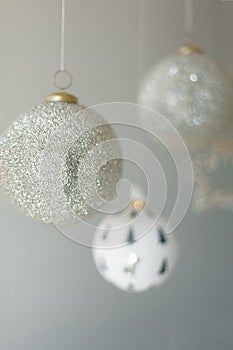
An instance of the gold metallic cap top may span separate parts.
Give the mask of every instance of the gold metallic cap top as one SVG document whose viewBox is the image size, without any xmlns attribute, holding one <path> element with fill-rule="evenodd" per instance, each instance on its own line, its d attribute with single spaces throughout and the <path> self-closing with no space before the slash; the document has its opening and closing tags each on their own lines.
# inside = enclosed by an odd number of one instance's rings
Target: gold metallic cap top
<svg viewBox="0 0 233 350">
<path fill-rule="evenodd" d="M 179 47 L 178 54 L 182 55 L 197 54 L 202 54 L 203 52 L 200 48 L 189 45 L 185 45 L 180 48 Z"/>
<path fill-rule="evenodd" d="M 78 98 L 73 95 L 63 92 L 58 92 L 50 94 L 45 98 L 46 102 L 63 102 L 77 104 L 78 102 Z"/>
<path fill-rule="evenodd" d="M 140 211 L 144 208 L 145 204 L 142 200 L 133 200 L 131 203 L 132 208 L 137 211 Z"/>
</svg>

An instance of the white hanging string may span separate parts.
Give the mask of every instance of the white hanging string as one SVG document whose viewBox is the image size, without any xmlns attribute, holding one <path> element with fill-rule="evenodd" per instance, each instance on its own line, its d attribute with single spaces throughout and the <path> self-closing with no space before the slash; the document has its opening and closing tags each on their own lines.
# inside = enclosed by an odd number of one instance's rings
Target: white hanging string
<svg viewBox="0 0 233 350">
<path fill-rule="evenodd" d="M 193 36 L 193 0 L 184 0 L 185 10 L 185 44 L 187 45 L 191 45 Z"/>
<path fill-rule="evenodd" d="M 139 6 L 138 11 L 138 43 L 137 64 L 137 81 L 138 89 L 139 89 L 141 82 L 143 76 L 145 72 L 145 57 L 146 49 L 145 45 L 146 39 L 146 26 L 145 28 L 146 22 L 146 7 L 145 0 L 137 0 L 139 1 L 138 6 Z"/>
<path fill-rule="evenodd" d="M 61 34 L 60 53 L 60 69 L 54 74 L 53 81 L 54 85 L 61 90 L 65 90 L 69 88 L 72 84 L 73 83 L 73 79 L 72 74 L 65 69 L 65 4 L 66 0 L 61 0 Z M 58 82 L 60 74 L 61 75 L 62 75 L 64 79 L 64 74 L 66 77 L 66 82 L 60 83 Z"/>
<path fill-rule="evenodd" d="M 65 0 L 61 0 L 61 44 L 60 49 L 61 47 L 60 56 L 60 71 L 62 71 L 62 73 L 65 69 Z"/>
<path fill-rule="evenodd" d="M 146 0 L 138 0 L 138 23 L 137 42 L 138 40 L 137 47 L 137 96 L 138 98 L 141 82 L 142 84 L 142 80 L 145 73 L 146 49 Z M 140 191 L 140 179 L 139 172 L 135 171 L 132 177 L 132 184 L 134 188 L 137 192 L 137 188 L 138 186 Z M 136 197 L 138 194 L 134 193 L 134 195 L 136 194 Z M 137 199 L 141 199 L 143 198 L 139 198 Z"/>
</svg>

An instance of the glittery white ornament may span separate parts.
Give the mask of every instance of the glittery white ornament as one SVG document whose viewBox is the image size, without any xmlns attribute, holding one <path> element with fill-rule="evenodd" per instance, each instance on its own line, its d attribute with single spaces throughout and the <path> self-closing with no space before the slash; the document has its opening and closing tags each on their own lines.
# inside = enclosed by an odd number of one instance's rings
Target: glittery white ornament
<svg viewBox="0 0 233 350">
<path fill-rule="evenodd" d="M 229 77 L 219 67 L 216 63 L 200 52 L 197 48 L 189 47 L 183 47 L 178 54 L 170 56 L 164 59 L 151 71 L 142 84 L 139 95 L 139 103 L 155 110 L 160 113 L 169 120 L 173 124 L 184 139 L 190 151 L 199 151 L 210 145 L 215 139 L 220 131 L 232 120 L 233 102 L 233 84 Z M 149 124 L 152 129 L 157 129 L 156 121 L 150 120 L 143 120 L 140 122 Z"/>
<path fill-rule="evenodd" d="M 143 292 L 150 288 L 161 285 L 168 277 L 174 265 L 176 258 L 176 247 L 174 241 L 174 237 L 166 235 L 163 223 L 155 223 L 155 219 L 151 213 L 145 210 L 141 211 L 134 210 L 135 208 L 130 207 L 123 211 L 114 215 L 109 215 L 101 222 L 100 226 L 97 230 L 93 242 L 93 247 L 106 247 L 102 249 L 93 248 L 93 257 L 97 270 L 104 279 L 119 289 L 128 292 Z M 122 246 L 115 248 L 111 248 L 116 240 L 122 242 Z"/>
<path fill-rule="evenodd" d="M 28 112 L 22 114 L 8 129 L 0 138 L 0 185 L 13 203 L 23 211 L 26 215 L 46 223 L 63 224 L 70 222 L 75 219 L 84 217 L 92 212 L 92 203 L 94 208 L 102 206 L 104 200 L 111 198 L 121 172 L 120 149 L 117 140 L 112 144 L 105 141 L 110 141 L 116 137 L 110 125 L 105 122 L 103 118 L 93 111 L 78 104 L 74 96 L 64 93 L 48 95 L 47 102 L 33 108 Z"/>
</svg>

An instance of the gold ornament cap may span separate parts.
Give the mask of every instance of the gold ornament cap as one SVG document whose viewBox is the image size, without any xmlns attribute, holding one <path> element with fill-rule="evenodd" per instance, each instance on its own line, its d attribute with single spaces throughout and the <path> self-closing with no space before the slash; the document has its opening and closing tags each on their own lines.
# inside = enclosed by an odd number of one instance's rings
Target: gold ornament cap
<svg viewBox="0 0 233 350">
<path fill-rule="evenodd" d="M 46 102 L 63 102 L 77 104 L 78 102 L 78 98 L 76 96 L 63 92 L 55 92 L 57 93 L 52 93 L 48 95 L 45 99 Z"/>
<path fill-rule="evenodd" d="M 198 54 L 202 54 L 203 52 L 200 48 L 192 46 L 193 45 L 186 45 L 181 47 L 180 47 L 177 52 L 179 55 L 183 55 Z"/>
<path fill-rule="evenodd" d="M 145 204 L 142 200 L 136 199 L 131 202 L 131 206 L 134 210 L 139 212 L 140 211 L 144 208 Z"/>
</svg>

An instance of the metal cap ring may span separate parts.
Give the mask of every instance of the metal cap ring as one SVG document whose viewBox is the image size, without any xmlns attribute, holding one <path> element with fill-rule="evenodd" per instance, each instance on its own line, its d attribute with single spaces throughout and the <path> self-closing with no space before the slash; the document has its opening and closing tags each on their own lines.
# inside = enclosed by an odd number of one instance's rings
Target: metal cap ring
<svg viewBox="0 0 233 350">
<path fill-rule="evenodd" d="M 71 73 L 66 70 L 58 70 L 54 75 L 53 79 L 53 83 L 55 86 L 56 87 L 61 90 L 65 90 L 69 88 L 72 85 L 73 81 L 73 77 Z M 63 86 L 58 84 L 57 79 L 60 74 L 65 74 L 68 78 L 69 80 L 67 84 Z"/>
</svg>

